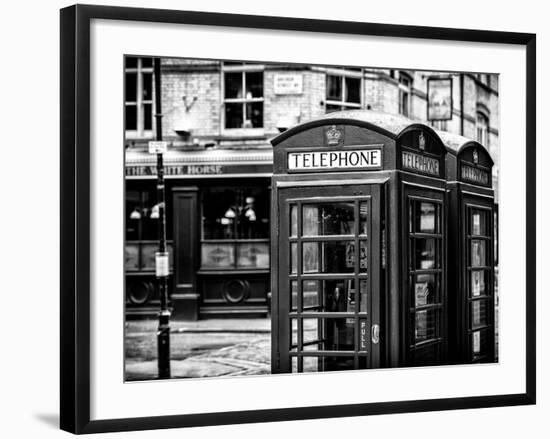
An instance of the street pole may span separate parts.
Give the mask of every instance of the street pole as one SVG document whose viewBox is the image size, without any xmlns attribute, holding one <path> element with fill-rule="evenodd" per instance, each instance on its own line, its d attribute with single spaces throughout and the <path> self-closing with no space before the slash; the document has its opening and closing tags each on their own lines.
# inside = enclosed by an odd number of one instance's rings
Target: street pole
<svg viewBox="0 0 550 439">
<path fill-rule="evenodd" d="M 464 136 L 464 73 L 460 73 L 459 79 L 460 93 L 460 135 Z"/>
<path fill-rule="evenodd" d="M 156 274 L 160 299 L 160 309 L 157 336 L 158 358 L 158 378 L 163 379 L 170 378 L 171 374 L 170 367 L 170 312 L 168 308 L 168 282 L 169 270 L 168 255 L 166 243 L 165 198 L 163 156 L 164 148 L 157 148 L 157 197 L 159 218 L 158 219 L 159 245 L 159 250 L 156 254 Z M 162 143 L 162 122 L 161 99 L 161 87 L 160 58 L 156 57 L 154 61 L 155 99 L 156 140 L 158 144 Z"/>
</svg>

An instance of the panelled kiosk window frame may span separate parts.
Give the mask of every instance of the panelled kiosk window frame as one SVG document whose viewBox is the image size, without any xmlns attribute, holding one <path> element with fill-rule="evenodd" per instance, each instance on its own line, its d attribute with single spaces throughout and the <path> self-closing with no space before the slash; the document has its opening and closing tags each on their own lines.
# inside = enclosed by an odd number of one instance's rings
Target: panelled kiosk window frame
<svg viewBox="0 0 550 439">
<path fill-rule="evenodd" d="M 402 280 L 402 290 L 407 292 L 403 298 L 403 306 L 407 315 L 402 322 L 406 336 L 404 352 L 404 364 L 417 366 L 445 364 L 447 360 L 448 340 L 448 307 L 446 269 L 447 265 L 446 248 L 447 230 L 445 184 L 445 148 L 437 135 L 432 131 L 425 130 L 413 125 L 411 129 L 401 135 L 398 143 L 401 159 L 402 218 L 404 225 L 406 238 L 401 242 L 406 273 Z"/>
<path fill-rule="evenodd" d="M 456 261 L 449 273 L 449 282 L 452 305 L 457 311 L 450 316 L 454 319 L 451 333 L 452 353 L 451 362 L 461 364 L 466 363 L 495 362 L 498 357 L 496 349 L 495 286 L 495 271 L 496 261 L 495 238 L 497 232 L 495 222 L 495 193 L 492 187 L 492 170 L 494 163 L 486 148 L 478 142 L 459 136 L 446 133 L 440 133 L 449 152 L 447 156 L 449 211 L 455 220 L 449 226 L 450 239 L 449 244 L 451 253 L 455 255 Z"/>
<path fill-rule="evenodd" d="M 271 261 L 272 278 L 272 373 L 305 372 L 422 365 L 447 363 L 448 336 L 447 265 L 447 213 L 445 147 L 433 129 L 400 116 L 362 110 L 331 113 L 288 130 L 272 140 L 274 148 L 274 171 L 272 185 Z"/>
<path fill-rule="evenodd" d="M 289 331 L 291 371 L 296 372 L 327 370 L 358 369 L 377 362 L 378 351 L 369 345 L 367 328 L 371 326 L 376 307 L 376 298 L 371 296 L 372 286 L 378 279 L 379 261 L 371 257 L 380 251 L 380 231 L 371 221 L 372 215 L 379 215 L 379 205 L 371 200 L 379 198 L 380 187 L 376 186 L 361 189 L 358 184 L 344 187 L 333 186 L 326 188 L 322 198 L 318 196 L 316 188 L 291 189 L 285 203 L 285 215 L 290 215 L 289 227 L 283 224 L 281 230 L 283 236 L 288 236 L 288 249 L 281 247 L 281 254 L 289 254 L 288 265 L 290 290 Z"/>
</svg>

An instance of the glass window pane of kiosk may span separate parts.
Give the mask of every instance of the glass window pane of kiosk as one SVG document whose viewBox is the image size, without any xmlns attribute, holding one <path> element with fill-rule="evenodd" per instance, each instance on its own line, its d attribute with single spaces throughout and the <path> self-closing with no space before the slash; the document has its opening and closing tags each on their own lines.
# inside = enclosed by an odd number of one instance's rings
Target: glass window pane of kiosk
<svg viewBox="0 0 550 439">
<path fill-rule="evenodd" d="M 410 325 L 415 330 L 411 332 L 410 351 L 412 362 L 416 365 L 438 364 L 440 360 L 440 345 L 442 341 L 442 311 L 443 307 L 441 290 L 442 276 L 443 247 L 442 220 L 443 210 L 442 201 L 409 196 L 408 206 L 409 226 L 409 259 L 410 311 Z"/>
<path fill-rule="evenodd" d="M 469 330 L 471 334 L 470 351 L 470 358 L 474 361 L 480 361 L 491 353 L 489 331 L 492 330 L 491 323 L 492 296 L 488 294 L 491 280 L 491 267 L 489 261 L 491 246 L 491 222 L 492 212 L 487 208 L 469 205 L 466 209 L 467 213 L 468 231 L 467 237 L 469 254 L 467 269 L 469 279 L 468 310 Z"/>
<path fill-rule="evenodd" d="M 321 200 L 297 199 L 288 204 L 290 223 L 288 229 L 289 249 L 289 271 L 290 309 L 288 325 L 291 333 L 289 351 L 293 372 L 333 371 L 366 367 L 368 352 L 368 277 L 370 210 L 370 198 L 354 198 L 353 200 L 325 199 Z"/>
<path fill-rule="evenodd" d="M 339 202 L 337 203 L 325 203 L 305 204 L 302 208 L 302 226 L 303 236 L 345 235 L 353 234 L 355 217 L 354 214 L 354 203 L 350 202 L 345 203 Z"/>
</svg>

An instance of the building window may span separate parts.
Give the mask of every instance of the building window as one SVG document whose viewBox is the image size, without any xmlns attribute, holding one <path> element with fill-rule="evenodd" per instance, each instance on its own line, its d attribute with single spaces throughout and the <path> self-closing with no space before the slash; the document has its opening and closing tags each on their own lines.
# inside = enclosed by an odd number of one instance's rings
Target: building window
<svg viewBox="0 0 550 439">
<path fill-rule="evenodd" d="M 477 74 L 477 79 L 483 84 L 487 86 L 490 86 L 490 75 L 488 74 Z"/>
<path fill-rule="evenodd" d="M 448 127 L 447 122 L 449 121 L 445 120 L 433 120 L 435 121 L 431 121 L 431 126 L 437 130 L 443 131 L 447 131 Z"/>
<path fill-rule="evenodd" d="M 159 209 L 156 200 L 156 190 L 152 187 L 142 187 L 138 188 L 129 189 L 126 194 L 125 224 L 126 230 L 125 257 L 125 269 L 129 272 L 153 272 L 155 268 L 155 254 L 158 250 L 159 244 L 159 233 L 158 229 L 159 213 Z M 166 219 L 167 241 L 168 250 L 170 255 L 170 267 L 172 267 L 172 212 L 170 203 L 168 203 L 165 215 Z"/>
<path fill-rule="evenodd" d="M 202 229 L 201 252 L 201 268 L 207 270 L 212 269 L 223 270 L 242 269 L 269 269 L 269 210 L 270 204 L 268 188 L 263 186 L 233 187 L 222 186 L 205 188 L 202 194 Z"/>
<path fill-rule="evenodd" d="M 126 134 L 131 137 L 148 137 L 152 135 L 153 129 L 153 104 L 154 100 L 153 91 L 153 58 L 127 57 L 125 59 L 125 124 Z"/>
<path fill-rule="evenodd" d="M 237 129 L 262 128 L 264 124 L 263 118 L 264 114 L 264 80 L 263 67 L 259 65 L 240 63 L 225 63 L 223 67 L 224 89 L 224 105 L 225 129 Z"/>
<path fill-rule="evenodd" d="M 488 134 L 489 122 L 488 118 L 485 114 L 481 112 L 477 112 L 476 119 L 476 140 L 481 144 L 486 147 L 488 147 Z"/>
<path fill-rule="evenodd" d="M 399 72 L 399 113 L 409 118 L 410 113 L 411 101 L 411 97 L 412 79 L 407 73 Z"/>
<path fill-rule="evenodd" d="M 362 70 L 358 68 L 356 72 L 351 70 L 341 74 L 327 74 L 326 79 L 326 113 L 343 110 L 356 109 L 361 109 L 361 98 Z"/>
</svg>

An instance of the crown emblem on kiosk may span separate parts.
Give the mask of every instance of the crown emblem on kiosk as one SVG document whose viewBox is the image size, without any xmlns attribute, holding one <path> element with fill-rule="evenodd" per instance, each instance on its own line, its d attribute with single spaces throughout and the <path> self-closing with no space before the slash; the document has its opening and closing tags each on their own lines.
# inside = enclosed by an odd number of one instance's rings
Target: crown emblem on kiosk
<svg viewBox="0 0 550 439">
<path fill-rule="evenodd" d="M 423 133 L 420 133 L 419 136 L 419 149 L 421 150 L 425 150 L 425 137 Z"/>
<path fill-rule="evenodd" d="M 478 164 L 479 159 L 478 152 L 479 151 L 475 150 L 473 152 L 473 162 L 476 164 Z"/>
<path fill-rule="evenodd" d="M 335 125 L 332 125 L 326 132 L 326 140 L 328 145 L 338 145 L 342 136 L 342 134 L 341 130 L 338 130 Z"/>
</svg>

